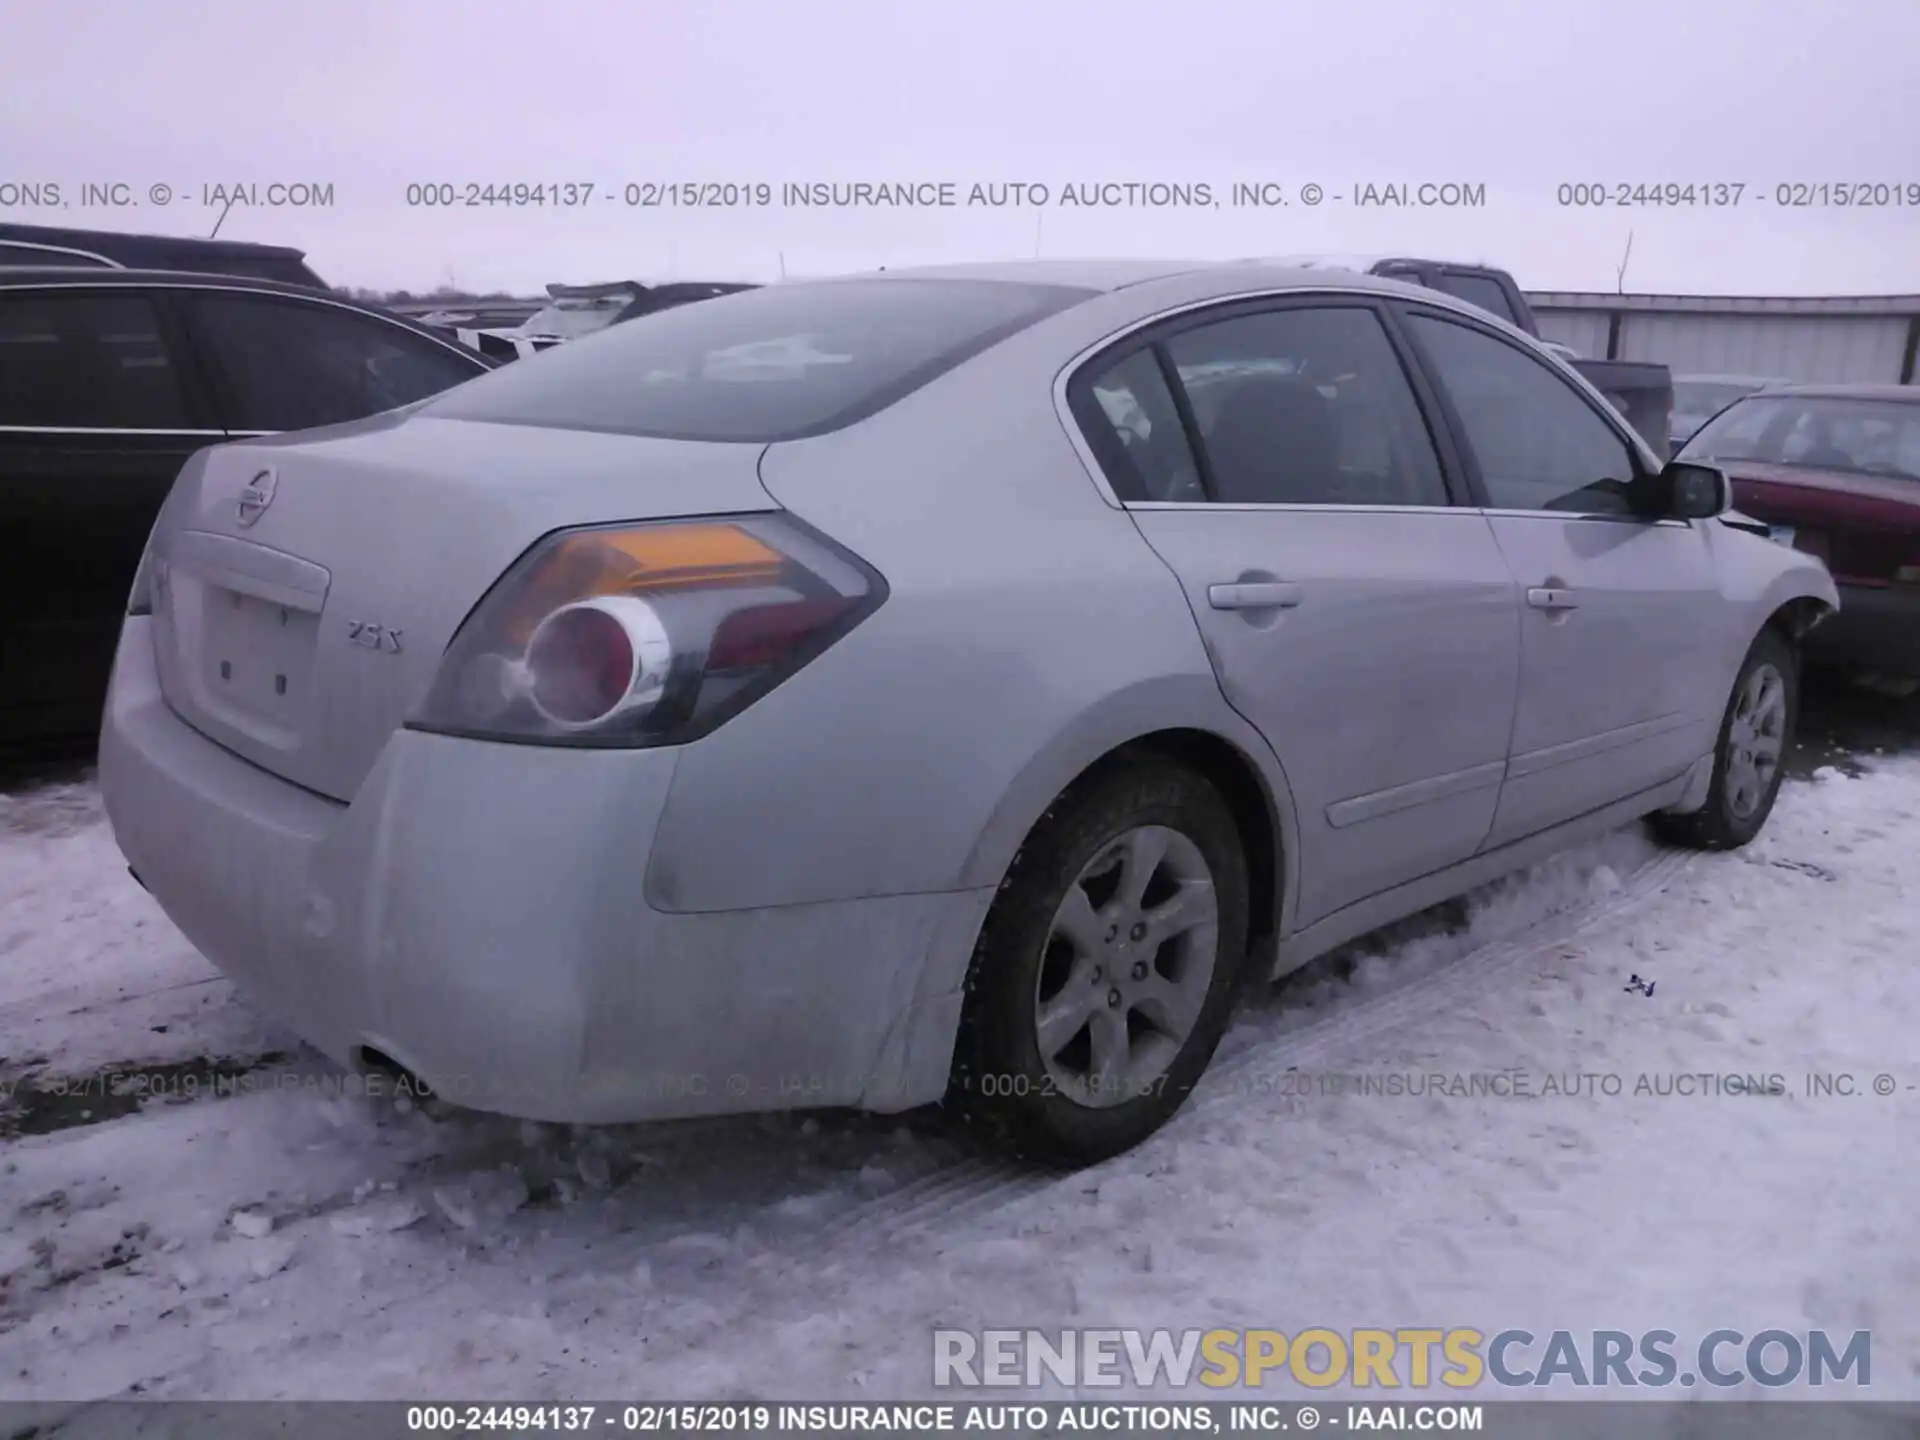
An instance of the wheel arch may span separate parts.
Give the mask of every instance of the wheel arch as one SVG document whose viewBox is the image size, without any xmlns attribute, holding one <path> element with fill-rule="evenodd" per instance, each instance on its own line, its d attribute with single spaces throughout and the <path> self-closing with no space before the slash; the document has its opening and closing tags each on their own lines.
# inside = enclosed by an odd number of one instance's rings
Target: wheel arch
<svg viewBox="0 0 1920 1440">
<path fill-rule="evenodd" d="M 1837 607 L 1818 595 L 1800 594 L 1778 602 L 1761 627 L 1773 630 L 1797 647 L 1811 630 L 1837 612 Z"/>
<path fill-rule="evenodd" d="M 1839 609 L 1840 597 L 1831 575 L 1816 558 L 1791 551 L 1785 558 L 1799 563 L 1788 563 L 1770 576 L 1748 570 L 1746 583 L 1733 588 L 1734 597 L 1744 590 L 1760 620 L 1753 632 L 1769 627 L 1778 628 L 1785 638 L 1796 644 L 1812 626 Z M 1778 554 L 1780 549 L 1771 542 L 1761 542 L 1760 552 L 1773 551 Z"/>
<path fill-rule="evenodd" d="M 1839 610 L 1839 594 L 1829 574 L 1815 558 L 1791 552 L 1792 561 L 1764 579 L 1754 573 L 1755 553 L 1741 555 L 1745 564 L 1734 572 L 1746 582 L 1729 588 L 1728 597 L 1733 603 L 1723 654 L 1721 696 L 1728 694 L 1757 636 L 1769 632 L 1778 634 L 1798 653 L 1808 631 Z M 1771 541 L 1755 541 L 1759 553 L 1769 560 L 1780 548 Z"/>
<path fill-rule="evenodd" d="M 1256 947 L 1273 941 L 1290 923 L 1289 902 L 1297 890 L 1297 829 L 1292 794 L 1280 762 L 1262 736 L 1224 702 L 1213 676 L 1171 678 L 1131 687 L 1083 715 L 1028 765 L 1008 791 L 980 835 L 964 870 L 967 885 L 1000 885 L 1030 833 L 1068 792 L 1131 760 L 1154 756 L 1190 767 L 1214 785 L 1233 815 L 1249 863 L 1250 941 Z"/>
<path fill-rule="evenodd" d="M 1074 787 L 1108 769 L 1140 759 L 1158 759 L 1175 763 L 1202 776 L 1217 792 L 1232 814 L 1247 867 L 1249 911 L 1248 936 L 1250 950 L 1256 950 L 1278 938 L 1282 895 L 1289 888 L 1280 877 L 1282 858 L 1292 856 L 1292 847 L 1282 844 L 1279 810 L 1264 776 L 1243 750 L 1213 731 L 1183 727 L 1153 731 L 1118 747 L 1093 764 L 1073 783 Z"/>
</svg>

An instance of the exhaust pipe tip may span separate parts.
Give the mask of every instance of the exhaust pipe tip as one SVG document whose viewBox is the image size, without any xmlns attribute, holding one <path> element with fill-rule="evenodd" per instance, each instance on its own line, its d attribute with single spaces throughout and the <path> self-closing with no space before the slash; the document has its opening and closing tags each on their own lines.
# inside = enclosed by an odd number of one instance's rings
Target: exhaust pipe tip
<svg viewBox="0 0 1920 1440">
<path fill-rule="evenodd" d="M 352 1052 L 353 1069 L 364 1079 L 378 1083 L 368 1087 L 370 1094 L 383 1095 L 404 1108 L 418 1107 L 431 1116 L 439 1115 L 451 1105 L 433 1086 L 416 1072 L 384 1052 L 371 1046 L 361 1045 Z"/>
</svg>

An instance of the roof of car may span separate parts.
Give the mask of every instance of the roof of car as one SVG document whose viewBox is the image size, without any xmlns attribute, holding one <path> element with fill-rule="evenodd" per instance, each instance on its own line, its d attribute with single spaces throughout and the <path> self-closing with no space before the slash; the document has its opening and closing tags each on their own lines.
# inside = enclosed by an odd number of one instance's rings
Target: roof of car
<svg viewBox="0 0 1920 1440">
<path fill-rule="evenodd" d="M 49 266 L 0 267 L 0 287 L 13 288 L 36 285 L 99 286 L 160 285 L 257 290 L 308 299 L 319 297 L 367 308 L 382 309 L 334 292 L 318 292 L 309 286 L 248 276 L 237 276 L 203 271 L 47 265 Z"/>
<path fill-rule="evenodd" d="M 641 292 L 647 288 L 640 281 L 627 280 L 592 284 L 578 284 L 550 283 L 546 288 L 548 297 L 553 300 L 566 299 L 602 299 L 625 298 Z"/>
<path fill-rule="evenodd" d="M 115 260 L 135 252 L 163 253 L 167 251 L 294 260 L 304 259 L 305 252 L 294 247 L 186 236 L 172 236 L 0 223 L 0 242 L 50 246 L 90 252 Z"/>
<path fill-rule="evenodd" d="M 103 288 L 160 287 L 245 291 L 342 306 L 381 318 L 457 346 L 447 327 L 431 325 L 373 302 L 364 301 L 332 291 L 317 291 L 309 286 L 252 277 L 189 271 L 34 266 L 30 267 L 0 267 L 0 291 L 49 287 L 97 289 Z"/>
<path fill-rule="evenodd" d="M 733 293 L 765 287 L 759 282 L 737 281 L 717 281 L 709 282 L 686 281 L 656 284 L 643 287 L 642 298 L 679 298 L 685 296 L 707 296 L 715 298 L 722 294 Z"/>
<path fill-rule="evenodd" d="M 1350 279 L 1356 287 L 1400 293 L 1404 284 L 1369 275 L 1363 267 L 1304 262 L 1300 257 L 1274 259 L 1203 260 L 1082 259 L 1013 260 L 937 266 L 891 268 L 862 275 L 840 276 L 833 279 L 887 278 L 979 280 L 1076 287 L 1096 291 L 1110 291 L 1187 274 L 1233 270 L 1264 272 L 1262 277 L 1283 284 L 1290 281 L 1304 285 L 1324 283 L 1326 269 L 1341 269 L 1343 285 Z"/>
<path fill-rule="evenodd" d="M 1744 374 L 1700 373 L 1674 375 L 1674 383 L 1707 384 L 1723 385 L 1729 384 L 1758 386 L 1773 389 L 1796 385 L 1797 383 L 1785 377 Z"/>
<path fill-rule="evenodd" d="M 1768 388 L 1767 397 L 1789 396 L 1886 401 L 1920 404 L 1920 385 L 1878 384 L 1795 384 Z"/>
<path fill-rule="evenodd" d="M 1311 252 L 1247 258 L 1238 263 L 1317 269 L 1340 269 L 1369 274 L 1377 266 L 1427 266 L 1450 270 L 1462 270 L 1492 273 L 1507 273 L 1483 261 L 1470 261 L 1447 257 L 1411 256 L 1395 252 Z"/>
<path fill-rule="evenodd" d="M 874 278 L 978 280 L 1039 285 L 1059 285 L 1101 291 L 1117 289 L 1201 268 L 1201 262 L 1091 258 L 1081 259 L 1015 260 L 891 268 L 860 274 L 830 277 L 837 280 Z"/>
</svg>

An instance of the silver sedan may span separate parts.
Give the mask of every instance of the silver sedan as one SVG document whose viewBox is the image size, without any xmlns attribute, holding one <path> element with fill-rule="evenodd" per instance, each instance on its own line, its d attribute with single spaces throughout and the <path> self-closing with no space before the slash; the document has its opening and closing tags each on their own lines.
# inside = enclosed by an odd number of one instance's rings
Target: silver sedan
<svg viewBox="0 0 1920 1440">
<path fill-rule="evenodd" d="M 1766 822 L 1795 718 L 1798 638 L 1838 602 L 1818 561 L 1724 524 L 1725 476 L 1656 460 L 1595 391 L 1535 341 L 1449 296 L 1355 274 L 1251 264 L 1029 264 L 907 272 L 765 287 L 616 326 L 372 421 L 214 447 L 187 464 L 156 526 L 128 611 L 102 736 L 101 785 L 132 870 L 209 959 L 343 1066 L 407 1075 L 456 1103 L 534 1119 L 605 1122 L 820 1105 L 895 1112 L 940 1101 L 1019 1154 L 1080 1163 L 1128 1148 L 1168 1120 L 1208 1066 L 1236 990 L 1588 835 L 1648 816 L 1675 842 L 1738 847 Z"/>
</svg>

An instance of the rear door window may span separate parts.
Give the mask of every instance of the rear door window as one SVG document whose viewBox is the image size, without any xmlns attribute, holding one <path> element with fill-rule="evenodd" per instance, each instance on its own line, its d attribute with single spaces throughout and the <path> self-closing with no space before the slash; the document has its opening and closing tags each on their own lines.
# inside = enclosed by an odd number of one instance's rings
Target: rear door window
<svg viewBox="0 0 1920 1440">
<path fill-rule="evenodd" d="M 382 319 L 349 309 L 272 295 L 237 292 L 184 291 L 194 335 L 222 389 L 227 429 L 254 432 L 293 431 L 355 420 L 431 397 L 486 371 L 484 361 Z"/>
<path fill-rule="evenodd" d="M 178 369 L 166 343 L 152 298 L 134 291 L 0 291 L 0 425 L 79 429 L 180 430 L 193 428 Z"/>
<path fill-rule="evenodd" d="M 1442 471 L 1415 395 L 1380 320 L 1370 308 L 1299 306 L 1242 315 L 1182 331 L 1165 345 L 1189 400 L 1219 500 L 1236 503 L 1438 507 L 1450 504 Z"/>
<path fill-rule="evenodd" d="M 613 326 L 501 369 L 427 407 L 423 413 L 451 418 L 704 441 L 768 443 L 826 433 L 876 412 L 1007 336 L 1095 292 L 1078 288 L 958 279 L 861 279 L 771 286 L 676 307 Z"/>
<path fill-rule="evenodd" d="M 1069 404 L 1122 501 L 1214 502 L 1237 505 L 1444 507 L 1450 503 L 1445 476 L 1418 400 L 1378 315 L 1366 305 L 1287 305 L 1184 324 L 1153 345 L 1111 361 L 1094 361 L 1069 387 Z M 1164 377 L 1175 377 L 1177 398 Z"/>
</svg>

